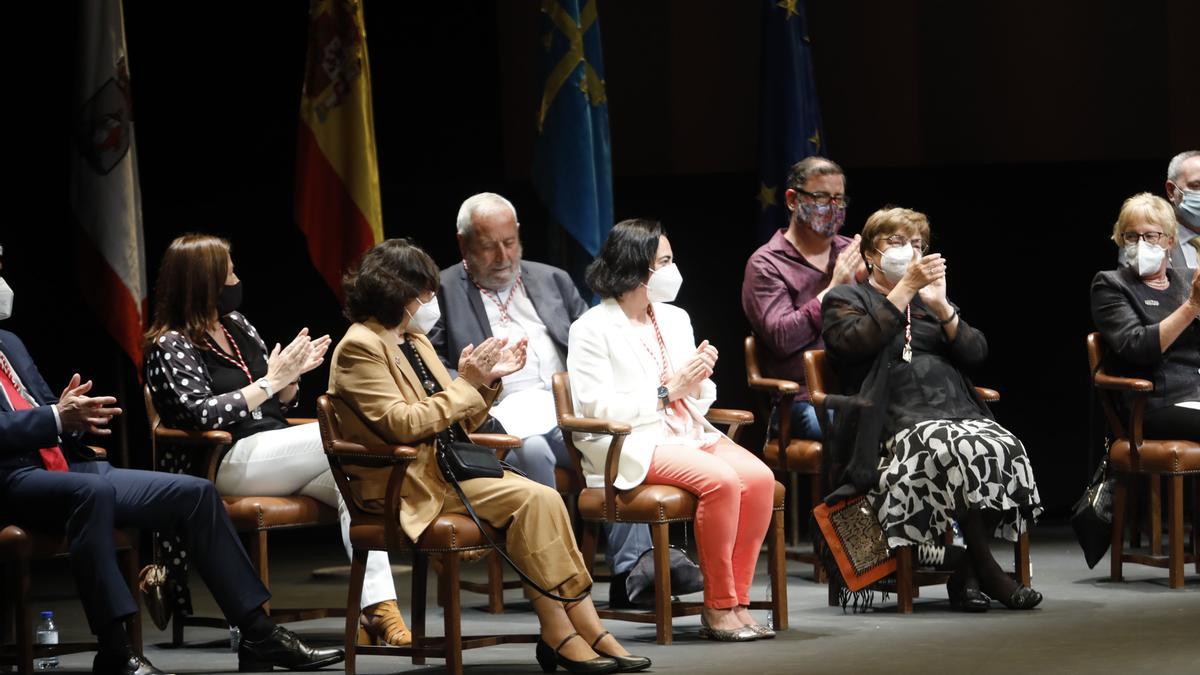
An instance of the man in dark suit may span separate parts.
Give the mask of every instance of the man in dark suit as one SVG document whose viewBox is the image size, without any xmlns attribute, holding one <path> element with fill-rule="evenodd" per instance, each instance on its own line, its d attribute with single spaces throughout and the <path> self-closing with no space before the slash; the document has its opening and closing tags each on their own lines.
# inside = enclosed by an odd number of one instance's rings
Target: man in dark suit
<svg viewBox="0 0 1200 675">
<path fill-rule="evenodd" d="M 230 623 L 241 627 L 243 638 L 238 654 L 240 665 L 310 669 L 340 662 L 344 657 L 340 649 L 309 649 L 291 632 L 270 622 L 260 606 L 269 598 L 238 539 L 215 487 L 207 480 L 190 476 L 115 468 L 80 441 L 83 434 L 109 436 L 108 422 L 121 412 L 112 396 L 90 396 L 92 381 L 83 382 L 77 373 L 59 396 L 55 396 L 39 372 L 23 342 L 12 332 L 0 330 L 0 511 L 25 526 L 65 532 L 70 546 L 72 570 L 90 627 L 100 642 L 92 672 L 149 675 L 161 672 L 134 650 L 122 622 L 139 611 L 117 564 L 112 535 L 113 527 L 134 527 L 148 531 L 184 528 L 195 564 Z M 0 320 L 12 313 L 12 291 L 0 277 Z"/>
<path fill-rule="evenodd" d="M 447 369 L 453 370 L 464 347 L 479 344 L 488 337 L 529 338 L 526 368 L 503 379 L 504 390 L 490 412 L 509 432 L 523 439 L 523 445 L 505 458 L 531 479 L 554 488 L 556 467 L 574 467 L 556 422 L 550 381 L 554 373 L 564 371 L 570 324 L 588 309 L 570 277 L 563 270 L 540 263 L 523 261 L 516 210 L 508 200 L 491 192 L 468 197 L 460 209 L 457 221 L 458 241 L 463 261 L 442 270 L 438 301 L 442 315 L 429 337 Z M 624 580 L 639 556 L 653 545 L 646 525 L 617 524 L 609 528 L 607 550 L 615 581 L 610 588 L 613 604 L 626 607 L 629 599 L 624 596 Z"/>
</svg>

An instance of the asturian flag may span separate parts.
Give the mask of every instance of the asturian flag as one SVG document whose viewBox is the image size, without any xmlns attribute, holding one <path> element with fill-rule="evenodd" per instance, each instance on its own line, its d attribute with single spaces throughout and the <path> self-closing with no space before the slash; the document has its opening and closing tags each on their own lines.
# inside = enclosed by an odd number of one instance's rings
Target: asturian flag
<svg viewBox="0 0 1200 675">
<path fill-rule="evenodd" d="M 70 200 L 75 218 L 82 231 L 78 239 L 79 279 L 83 295 L 92 306 L 107 329 L 139 369 L 142 361 L 141 344 L 147 310 L 147 291 L 141 207 L 130 90 L 130 80 L 121 0 L 86 0 L 81 2 L 80 61 L 74 101 L 74 124 Z"/>
</svg>

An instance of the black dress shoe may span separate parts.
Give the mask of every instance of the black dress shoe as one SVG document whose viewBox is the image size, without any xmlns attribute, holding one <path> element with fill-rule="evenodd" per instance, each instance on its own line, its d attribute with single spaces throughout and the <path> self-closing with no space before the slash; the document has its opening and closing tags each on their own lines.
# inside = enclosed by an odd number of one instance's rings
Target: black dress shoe
<svg viewBox="0 0 1200 675">
<path fill-rule="evenodd" d="M 651 662 L 650 658 L 631 655 L 623 656 L 609 654 L 601 650 L 597 645 L 606 636 L 611 634 L 607 630 L 600 633 L 591 644 L 592 649 L 600 656 L 613 659 L 618 664 L 618 672 L 636 672 L 644 670 L 651 666 Z"/>
<path fill-rule="evenodd" d="M 554 672 L 557 667 L 561 667 L 569 673 L 584 673 L 590 675 L 600 675 L 619 671 L 619 664 L 612 658 L 602 656 L 585 661 L 575 661 L 563 656 L 560 652 L 561 648 L 571 639 L 581 636 L 577 633 L 571 633 L 558 644 L 557 648 L 551 648 L 543 639 L 539 638 L 535 650 L 535 657 L 544 673 Z"/>
<path fill-rule="evenodd" d="M 256 642 L 243 637 L 240 643 L 238 651 L 239 671 L 270 671 L 274 666 L 294 670 L 315 670 L 344 661 L 345 656 L 342 649 L 332 648 L 315 649 L 307 646 L 295 634 L 281 626 L 276 626 L 267 638 Z"/>
<path fill-rule="evenodd" d="M 960 571 L 956 572 L 947 583 L 947 589 L 951 608 L 955 610 L 970 613 L 980 613 L 988 611 L 990 604 L 988 597 L 973 583 L 967 583 L 967 577 L 960 567 Z"/>
<path fill-rule="evenodd" d="M 1043 599 L 1042 594 L 1034 589 L 1024 586 L 1018 586 L 1008 598 L 998 598 L 1003 605 L 1010 609 L 1026 610 L 1035 608 Z"/>
<path fill-rule="evenodd" d="M 138 654 L 129 647 L 116 653 L 98 651 L 94 657 L 92 673 L 102 675 L 170 675 L 157 668 L 142 656 Z"/>
</svg>

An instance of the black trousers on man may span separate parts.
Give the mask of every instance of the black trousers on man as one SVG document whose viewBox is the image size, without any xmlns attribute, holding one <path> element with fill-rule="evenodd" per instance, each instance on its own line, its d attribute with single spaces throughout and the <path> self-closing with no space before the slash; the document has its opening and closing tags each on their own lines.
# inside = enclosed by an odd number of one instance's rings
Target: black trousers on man
<svg viewBox="0 0 1200 675">
<path fill-rule="evenodd" d="M 70 546 L 72 569 L 92 633 L 138 611 L 118 564 L 112 537 L 113 528 L 133 527 L 146 531 L 185 531 L 192 563 L 200 573 L 226 617 L 234 623 L 267 601 L 271 596 L 258 577 L 228 517 L 218 492 L 210 481 L 192 476 L 115 468 L 105 460 L 71 462 L 70 472 L 52 472 L 32 465 L 0 470 L 0 507 L 18 522 L 36 529 L 65 530 Z"/>
</svg>

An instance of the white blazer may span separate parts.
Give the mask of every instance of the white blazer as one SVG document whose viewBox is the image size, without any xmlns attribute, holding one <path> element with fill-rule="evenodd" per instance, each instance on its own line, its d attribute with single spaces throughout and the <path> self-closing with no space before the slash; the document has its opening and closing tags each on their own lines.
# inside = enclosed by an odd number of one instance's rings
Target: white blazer
<svg viewBox="0 0 1200 675">
<path fill-rule="evenodd" d="M 665 437 L 657 390 L 660 385 L 659 367 L 640 341 L 635 328 L 614 299 L 606 299 L 578 318 L 570 327 L 567 364 L 576 414 L 626 423 L 633 429 L 624 442 L 615 485 L 619 489 L 630 489 L 642 483 L 647 475 L 655 448 Z M 672 373 L 694 354 L 697 346 L 689 316 L 684 310 L 669 304 L 653 303 L 653 308 L 666 349 Z M 584 457 L 584 469 L 589 487 L 602 487 L 604 467 L 610 439 L 607 435 L 574 433 L 574 443 Z M 710 378 L 701 383 L 700 397 L 684 399 L 708 431 L 719 432 L 703 418 L 716 398 L 716 387 Z"/>
</svg>

